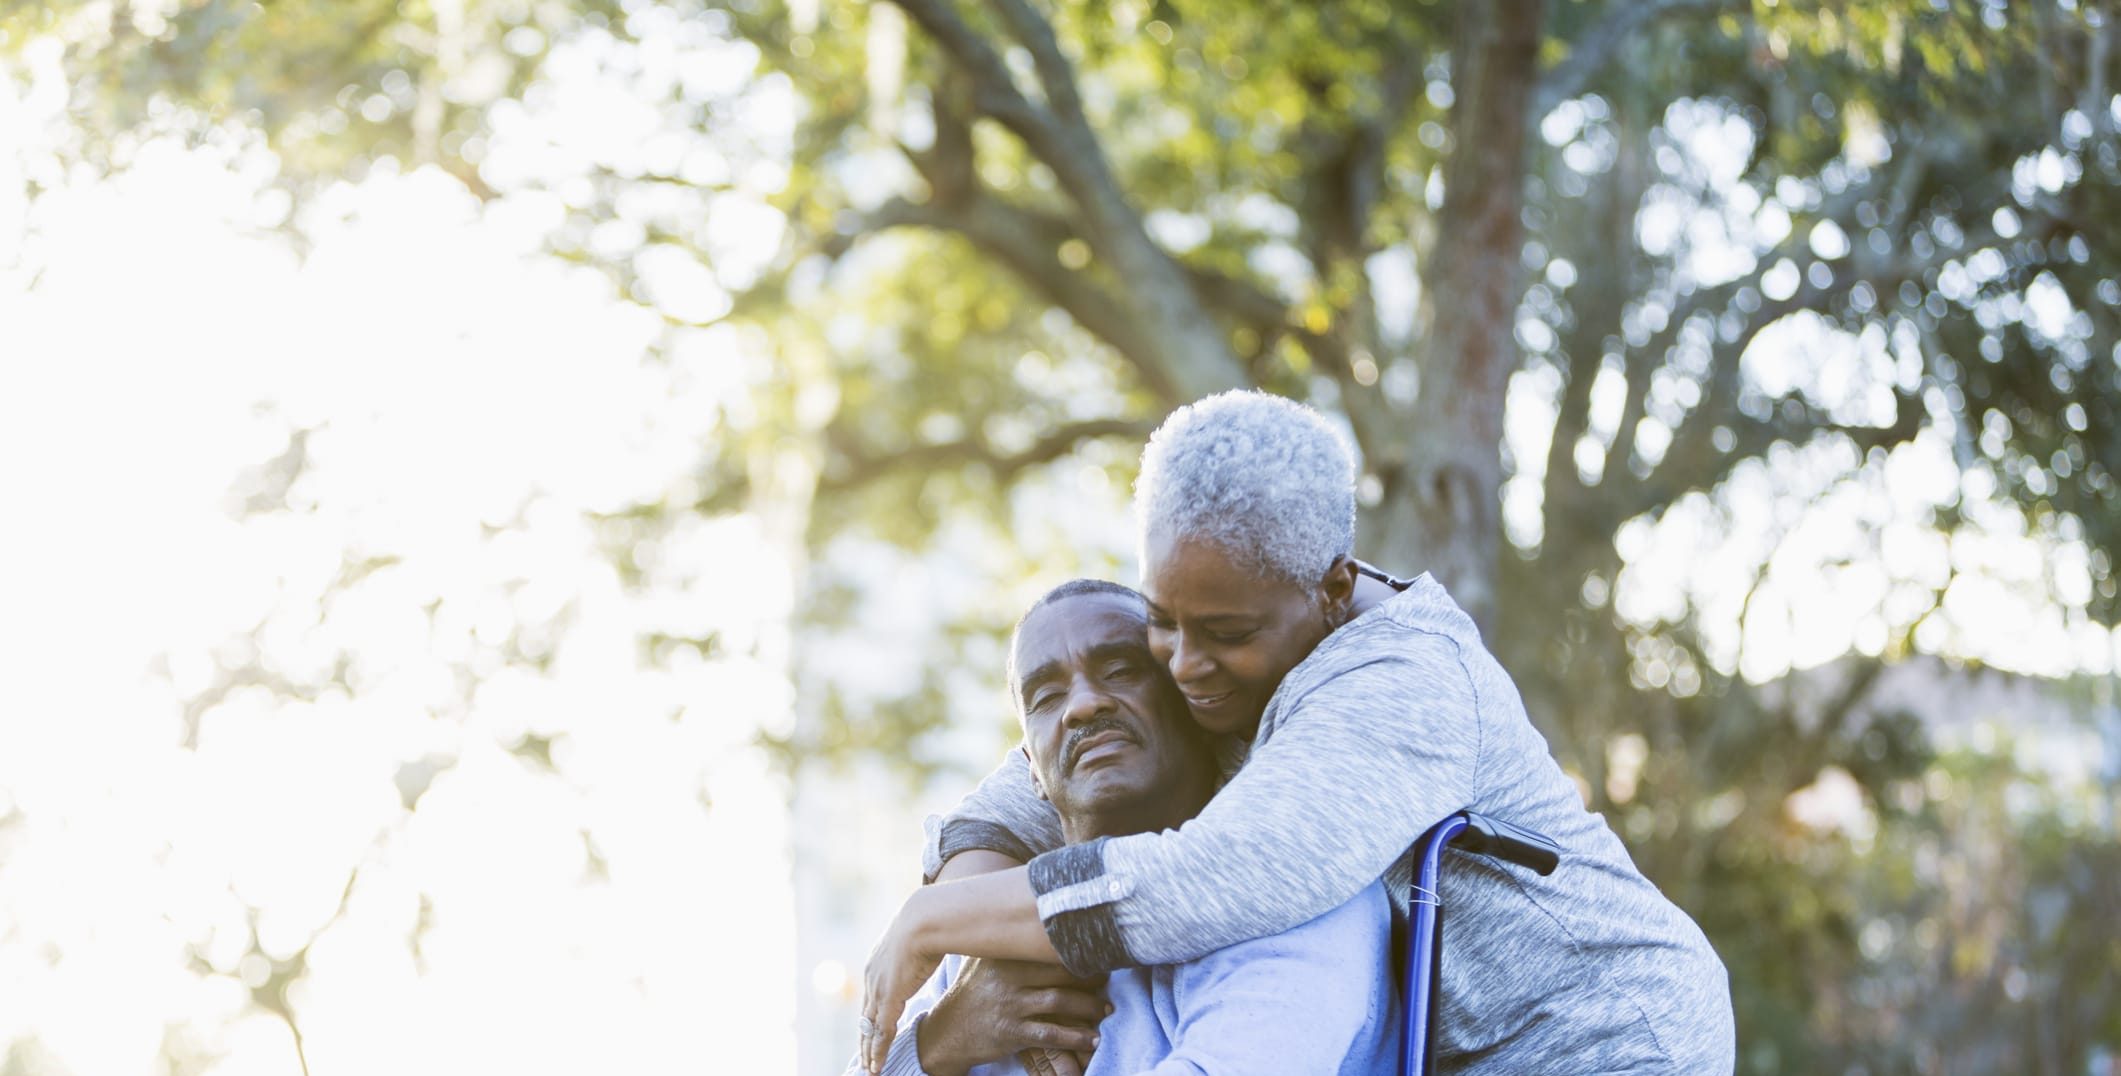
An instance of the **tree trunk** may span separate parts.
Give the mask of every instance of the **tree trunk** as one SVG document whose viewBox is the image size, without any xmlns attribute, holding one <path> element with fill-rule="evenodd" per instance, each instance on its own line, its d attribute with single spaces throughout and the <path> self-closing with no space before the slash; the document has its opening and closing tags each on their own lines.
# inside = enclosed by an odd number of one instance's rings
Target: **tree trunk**
<svg viewBox="0 0 2121 1076">
<path fill-rule="evenodd" d="M 1387 495 L 1374 513 L 1366 549 L 1396 570 L 1431 571 L 1486 631 L 1491 627 L 1497 604 L 1496 577 L 1501 540 L 1499 516 L 1504 398 L 1509 377 L 1519 364 L 1513 322 L 1519 300 L 1528 112 L 1536 75 L 1543 0 L 1502 0 L 1463 5 L 1451 127 L 1459 136 L 1445 173 L 1445 197 L 1432 256 L 1423 273 L 1427 335 L 1422 347 L 1421 381 L 1410 422 L 1381 468 Z"/>
</svg>

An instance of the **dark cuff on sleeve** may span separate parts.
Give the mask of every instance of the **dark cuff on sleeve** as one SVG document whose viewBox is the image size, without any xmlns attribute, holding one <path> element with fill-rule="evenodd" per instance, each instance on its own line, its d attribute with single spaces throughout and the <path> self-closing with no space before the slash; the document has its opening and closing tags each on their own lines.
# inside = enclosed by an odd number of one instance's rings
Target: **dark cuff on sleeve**
<svg viewBox="0 0 2121 1076">
<path fill-rule="evenodd" d="M 1133 964 L 1123 942 L 1112 903 L 1108 900 L 1083 907 L 1044 916 L 1048 894 L 1097 882 L 1105 873 L 1102 855 L 1105 837 L 1085 843 L 1065 846 L 1029 860 L 1029 880 L 1040 901 L 1042 916 L 1049 938 L 1068 972 L 1079 977 L 1089 977 Z"/>
<path fill-rule="evenodd" d="M 955 855 L 972 850 L 986 850 L 1005 855 L 1019 862 L 1029 862 L 1036 852 L 1008 829 L 998 824 L 976 819 L 952 819 L 942 824 L 938 841 L 937 873 Z M 923 879 L 925 883 L 933 883 L 933 874 Z"/>
</svg>

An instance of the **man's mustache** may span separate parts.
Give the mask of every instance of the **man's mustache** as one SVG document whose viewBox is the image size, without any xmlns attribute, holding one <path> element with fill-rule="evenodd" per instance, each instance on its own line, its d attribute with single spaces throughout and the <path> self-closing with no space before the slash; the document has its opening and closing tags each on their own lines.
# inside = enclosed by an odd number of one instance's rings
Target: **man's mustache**
<svg viewBox="0 0 2121 1076">
<path fill-rule="evenodd" d="M 1082 743 L 1091 737 L 1110 732 L 1117 733 L 1130 742 L 1138 742 L 1129 727 L 1114 717 L 1102 717 L 1075 729 L 1065 742 L 1063 754 L 1064 772 L 1072 772 L 1082 751 Z"/>
</svg>

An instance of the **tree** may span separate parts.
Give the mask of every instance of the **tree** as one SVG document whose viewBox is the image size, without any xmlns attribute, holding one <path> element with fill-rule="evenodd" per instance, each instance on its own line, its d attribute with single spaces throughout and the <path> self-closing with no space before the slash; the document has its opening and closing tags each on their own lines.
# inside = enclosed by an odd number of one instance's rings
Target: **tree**
<svg viewBox="0 0 2121 1076">
<path fill-rule="evenodd" d="M 1742 666 L 1778 577 L 1773 534 L 1740 557 L 1755 586 L 1649 598 L 1644 548 L 1666 520 L 1733 529 L 1763 489 L 1781 505 L 1883 488 L 1917 450 L 1947 450 L 1955 473 L 1942 492 L 1864 530 L 1880 594 L 1865 651 L 1882 659 L 1951 646 L 1948 603 L 1964 557 L 1925 566 L 1881 555 L 1892 522 L 1948 535 L 2014 527 L 2082 561 L 2054 592 L 2075 622 L 2112 624 L 2118 516 L 2105 508 L 2121 458 L 2117 116 L 2112 19 L 2090 6 L 1852 2 L 1819 7 L 1698 1 L 1434 4 L 896 2 L 246 5 L 213 0 L 169 14 L 17 15 L 10 33 L 59 33 L 99 130 L 240 118 L 265 134 L 297 188 L 385 154 L 440 165 L 484 198 L 542 187 L 566 199 L 554 250 L 601 266 L 670 322 L 672 347 L 703 332 L 750 332 L 783 363 L 759 391 L 763 420 L 712 452 L 697 499 L 640 506 L 642 525 L 772 502 L 818 547 L 857 532 L 922 549 L 945 517 L 998 518 L 1014 485 L 1065 458 L 1128 474 L 1130 448 L 1167 410 L 1205 393 L 1249 384 L 1309 400 L 1344 419 L 1365 461 L 1362 553 L 1392 569 L 1432 570 L 1476 616 L 1557 750 L 1650 872 L 1735 953 L 1742 1035 L 1772 1037 L 1785 1065 L 1814 1060 L 1800 961 L 1819 923 L 1782 917 L 1759 945 L 1732 894 L 1785 895 L 1844 868 L 1785 857 L 1779 804 L 1832 767 L 1859 775 L 1870 797 L 1929 764 L 1921 727 L 1863 716 L 1876 665 L 1866 661 L 1814 705 L 1760 690 Z M 578 175 L 501 170 L 480 148 L 555 80 L 554 58 L 583 42 L 654 114 L 640 151 L 609 151 Z M 879 720 L 829 696 L 792 754 L 903 743 L 948 714 L 949 656 Z M 723 143 L 748 109 L 784 90 L 800 101 L 781 172 L 752 178 Z M 710 216 L 751 198 L 787 224 L 776 257 L 757 267 L 716 248 Z M 702 306 L 653 267 L 673 255 L 703 262 L 731 300 Z M 679 58 L 742 64 L 751 77 L 705 91 L 670 72 Z M 1060 400 L 1026 368 L 1077 369 L 1089 391 Z M 848 596 L 820 587 L 810 615 L 830 624 Z M 991 613 L 961 627 L 964 640 L 992 640 Z M 86 151 L 122 165 L 122 137 Z"/>
</svg>

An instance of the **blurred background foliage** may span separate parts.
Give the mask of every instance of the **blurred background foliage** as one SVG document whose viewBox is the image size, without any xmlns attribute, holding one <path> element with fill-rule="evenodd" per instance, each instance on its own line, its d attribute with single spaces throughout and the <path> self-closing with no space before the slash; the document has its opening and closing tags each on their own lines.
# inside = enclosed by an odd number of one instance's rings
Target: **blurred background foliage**
<svg viewBox="0 0 2121 1076">
<path fill-rule="evenodd" d="M 1141 438 L 1174 406 L 1223 387 L 1262 386 L 1340 415 L 1364 457 L 1363 556 L 1396 572 L 1434 571 L 1474 613 L 1560 757 L 1652 877 L 1703 923 L 1732 970 L 1745 1072 L 2105 1071 L 2121 1047 L 2121 866 L 2112 783 L 2121 771 L 2111 680 L 2121 529 L 2121 100 L 2114 11 L 2082 0 L 1384 2 L 649 0 L 116 0 L 10 8 L 0 45 L 63 41 L 76 165 L 119 171 L 148 134 L 262 139 L 293 206 L 385 162 L 441 169 L 483 200 L 543 196 L 551 255 L 596 267 L 660 321 L 659 350 L 720 346 L 768 356 L 680 489 L 598 518 L 620 569 L 685 520 L 753 512 L 809 552 L 794 647 L 801 720 L 770 742 L 798 777 L 876 759 L 916 781 L 973 776 L 943 744 L 955 729 L 1004 743 L 997 639 L 1027 597 L 1066 574 L 1127 571 L 1122 497 Z M 2068 720 L 1976 734 L 1941 715 L 2002 651 L 1979 598 L 2002 589 L 2057 646 L 2040 699 Z M 626 103 L 598 139 L 500 165 L 486 150 L 588 67 Z M 866 688 L 841 669 L 876 603 L 920 605 L 937 619 L 914 669 Z M 925 594 L 905 566 L 942 562 L 951 594 Z M 712 652 L 717 640 L 656 637 L 643 653 Z M 1823 591 L 1839 599 L 1823 621 L 1797 608 Z"/>
</svg>

